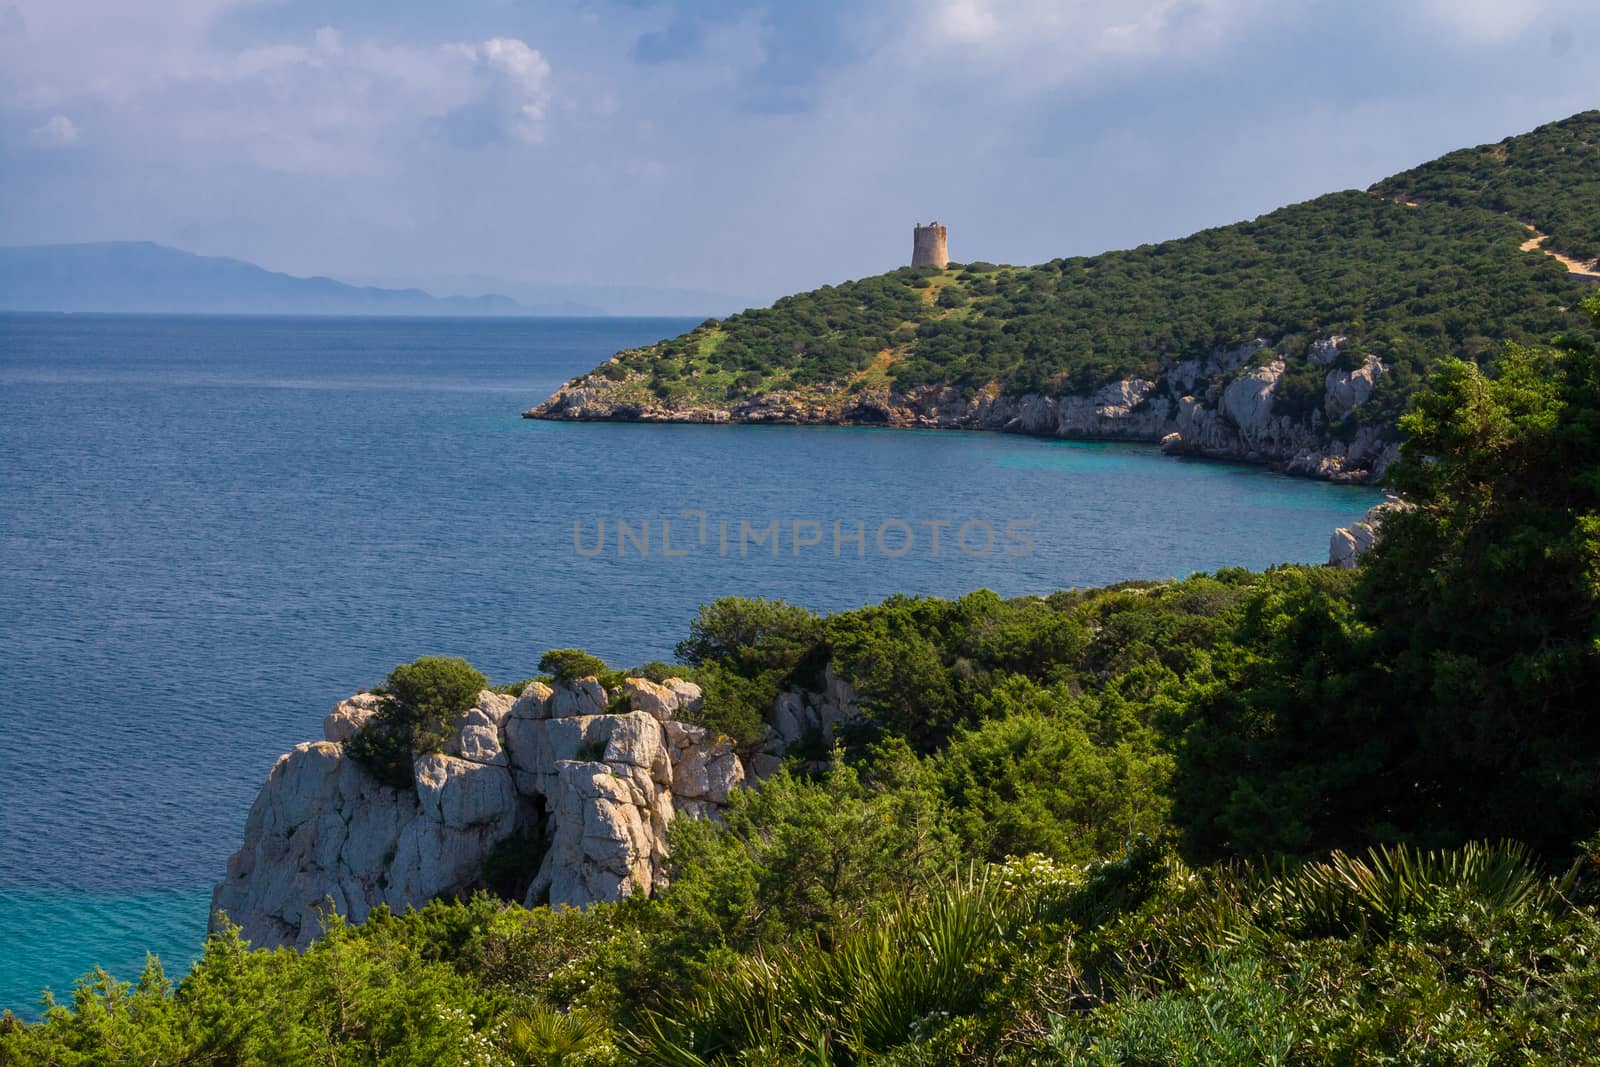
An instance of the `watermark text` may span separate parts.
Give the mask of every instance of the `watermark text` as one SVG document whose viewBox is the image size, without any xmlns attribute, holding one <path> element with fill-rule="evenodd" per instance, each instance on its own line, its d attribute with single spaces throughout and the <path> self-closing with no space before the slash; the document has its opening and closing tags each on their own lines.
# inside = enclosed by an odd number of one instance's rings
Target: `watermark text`
<svg viewBox="0 0 1600 1067">
<path fill-rule="evenodd" d="M 1009 520 L 887 517 L 871 521 L 810 518 L 714 518 L 702 509 L 683 509 L 673 517 L 572 519 L 572 549 L 580 557 L 682 558 L 695 554 L 745 558 L 815 557 L 950 558 L 1024 557 L 1035 550 L 1031 520 Z"/>
</svg>

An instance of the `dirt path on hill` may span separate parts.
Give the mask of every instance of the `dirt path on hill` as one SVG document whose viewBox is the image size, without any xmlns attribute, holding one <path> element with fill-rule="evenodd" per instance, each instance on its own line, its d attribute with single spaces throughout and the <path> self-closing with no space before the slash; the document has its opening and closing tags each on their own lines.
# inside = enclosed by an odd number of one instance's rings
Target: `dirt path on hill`
<svg viewBox="0 0 1600 1067">
<path fill-rule="evenodd" d="M 1542 246 L 1549 240 L 1548 235 L 1541 234 L 1532 226 L 1528 224 L 1527 229 L 1534 235 L 1519 247 L 1525 252 L 1538 250 L 1562 264 L 1569 273 L 1588 279 L 1600 280 L 1600 263 L 1585 264 Z"/>
<path fill-rule="evenodd" d="M 1538 250 L 1562 264 L 1569 273 L 1587 279 L 1600 281 L 1600 261 L 1586 264 L 1542 246 L 1549 240 L 1548 235 L 1540 234 L 1534 226 L 1524 223 L 1527 230 L 1534 235 L 1520 246 L 1520 250 L 1524 252 Z M 1419 202 L 1396 197 L 1393 202 L 1412 209 L 1421 206 Z"/>
</svg>

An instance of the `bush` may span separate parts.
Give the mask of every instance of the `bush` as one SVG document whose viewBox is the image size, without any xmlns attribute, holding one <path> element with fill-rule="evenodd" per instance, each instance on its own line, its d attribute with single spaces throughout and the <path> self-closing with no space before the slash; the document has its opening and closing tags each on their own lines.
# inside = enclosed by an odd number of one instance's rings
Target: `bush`
<svg viewBox="0 0 1600 1067">
<path fill-rule="evenodd" d="M 791 670 L 817 648 L 822 632 L 822 621 L 805 608 L 777 600 L 724 597 L 701 607 L 691 624 L 689 637 L 676 646 L 675 654 L 686 663 L 698 667 L 715 662 L 752 672 L 769 669 Z"/>
<path fill-rule="evenodd" d="M 1273 400 L 1273 414 L 1286 416 L 1299 421 L 1308 421 L 1313 413 L 1321 410 L 1324 404 L 1326 372 L 1320 367 L 1309 362 L 1291 362 L 1279 379 Z"/>
<path fill-rule="evenodd" d="M 764 738 L 766 716 L 780 692 L 780 685 L 773 672 L 765 672 L 753 678 L 748 678 L 714 663 L 697 671 L 698 684 L 702 686 L 702 706 L 698 716 L 680 715 L 686 721 L 692 718 L 715 733 L 729 737 L 742 754 L 748 756 L 752 747 Z"/>
<path fill-rule="evenodd" d="M 548 650 L 541 657 L 538 663 L 539 670 L 552 677 L 558 684 L 569 685 L 581 678 L 592 677 L 598 678 L 608 673 L 607 665 L 599 658 L 591 655 L 582 649 L 565 648 Z"/>
<path fill-rule="evenodd" d="M 414 754 L 435 751 L 442 745 L 456 719 L 475 703 L 479 692 L 487 688 L 487 679 L 462 658 L 428 656 L 396 667 L 373 693 L 381 699 L 380 711 L 346 745 L 346 752 L 386 784 L 400 788 L 409 786 L 412 779 L 412 761 Z"/>
<path fill-rule="evenodd" d="M 1133 835 L 1160 833 L 1167 813 L 1166 792 L 1170 758 L 1159 752 L 1155 737 L 1147 730 L 1114 746 L 1095 743 L 1094 700 L 1073 701 L 1061 691 L 1032 691 L 1030 686 L 1012 683 L 1003 703 L 1015 709 L 1010 715 L 957 731 L 946 750 L 934 759 L 953 825 L 967 854 L 995 861 L 1038 852 L 1053 859 L 1083 862 L 1111 852 Z"/>
</svg>

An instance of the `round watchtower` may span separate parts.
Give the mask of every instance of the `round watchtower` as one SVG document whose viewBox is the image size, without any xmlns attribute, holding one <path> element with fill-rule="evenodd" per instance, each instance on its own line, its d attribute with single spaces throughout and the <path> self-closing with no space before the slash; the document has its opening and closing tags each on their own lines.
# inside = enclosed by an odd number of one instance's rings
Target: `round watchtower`
<svg viewBox="0 0 1600 1067">
<path fill-rule="evenodd" d="M 949 260 L 947 249 L 947 228 L 936 221 L 926 225 L 917 224 L 914 228 L 914 238 L 912 267 L 931 266 L 941 270 L 947 267 Z"/>
</svg>

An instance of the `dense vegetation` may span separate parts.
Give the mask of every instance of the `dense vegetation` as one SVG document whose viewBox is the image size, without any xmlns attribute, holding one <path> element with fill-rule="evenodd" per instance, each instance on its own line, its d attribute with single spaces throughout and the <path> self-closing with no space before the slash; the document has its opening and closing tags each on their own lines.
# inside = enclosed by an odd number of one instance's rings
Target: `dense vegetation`
<svg viewBox="0 0 1600 1067">
<path fill-rule="evenodd" d="M 954 263 L 947 272 L 909 268 L 789 297 L 643 349 L 626 352 L 597 371 L 617 401 L 713 405 L 778 390 L 819 395 L 949 384 L 971 394 L 993 383 L 1010 392 L 1083 393 L 1102 383 L 1137 375 L 1153 380 L 1180 360 L 1203 359 L 1215 348 L 1262 337 L 1289 365 L 1282 410 L 1303 416 L 1320 405 L 1322 371 L 1305 358 L 1313 339 L 1346 334 L 1346 362 L 1377 354 L 1392 370 L 1361 418 L 1392 426 L 1406 399 L 1439 361 L 1450 354 L 1481 363 L 1498 355 L 1504 341 L 1533 342 L 1579 324 L 1576 307 L 1585 289 L 1549 257 L 1521 250 L 1528 219 L 1552 235 L 1557 247 L 1592 256 L 1600 231 L 1600 112 L 1594 110 L 1482 150 L 1457 153 L 1362 192 L 1335 193 L 1244 222 L 1153 245 L 1025 267 Z M 1425 202 L 1412 208 L 1394 200 L 1415 195 Z"/>
<path fill-rule="evenodd" d="M 1600 1040 L 1600 731 L 1591 695 L 1600 684 L 1600 347 L 1576 332 L 1549 346 L 1508 348 L 1491 372 L 1445 360 L 1404 419 L 1409 444 L 1394 477 L 1409 499 L 1359 572 L 1287 566 L 1006 601 L 983 591 L 952 601 L 905 597 L 827 618 L 778 602 L 726 599 L 701 609 L 671 668 L 707 680 L 706 720 L 735 728 L 784 686 L 814 687 L 828 668 L 855 684 L 867 714 L 830 747 L 815 738 L 759 787 L 736 792 L 724 825 L 681 819 L 672 824 L 673 883 L 654 897 L 576 911 L 525 910 L 485 896 L 329 928 L 308 953 L 249 951 L 231 931 L 214 936 L 193 973 L 174 986 L 154 962 L 135 986 L 96 972 L 37 1025 L 0 1021 L 0 1064 L 604 1064 L 719 1065 L 1593 1063 Z M 576 650 L 557 650 L 541 666 L 560 675 L 604 667 Z M 414 709 L 460 698 L 432 681 L 403 698 Z M 436 681 L 459 673 L 437 661 L 423 674 Z"/>
<path fill-rule="evenodd" d="M 1600 940 L 1590 855 L 1553 879 L 1514 846 L 1473 846 L 1440 854 L 1397 848 L 1358 858 L 1338 855 L 1292 872 L 1186 866 L 1152 841 L 1136 841 L 1114 861 L 1069 868 L 1036 856 L 873 897 L 874 883 L 851 881 L 827 936 L 793 936 L 750 953 L 714 941 L 719 919 L 696 909 L 704 878 L 659 900 L 564 912 L 506 910 L 485 896 L 468 903 L 437 903 L 399 919 L 380 912 L 357 929 L 334 920 L 308 953 L 250 951 L 230 932 L 214 936 L 193 972 L 175 989 L 154 961 L 132 987 L 97 972 L 37 1027 L 0 1022 L 0 1064 L 380 1064 L 434 1067 L 525 1065 L 1165 1064 L 1591 1063 L 1600 1037 Z M 812 823 L 826 818 L 819 803 L 806 809 Z"/>
<path fill-rule="evenodd" d="M 1600 169 L 1595 165 L 1600 146 L 1600 111 L 1591 111 L 1494 144 L 1457 151 L 1376 184 L 1374 191 L 1411 201 L 1478 207 L 1511 216 L 1550 236 L 1553 247 L 1581 261 L 1600 259 Z"/>
</svg>

